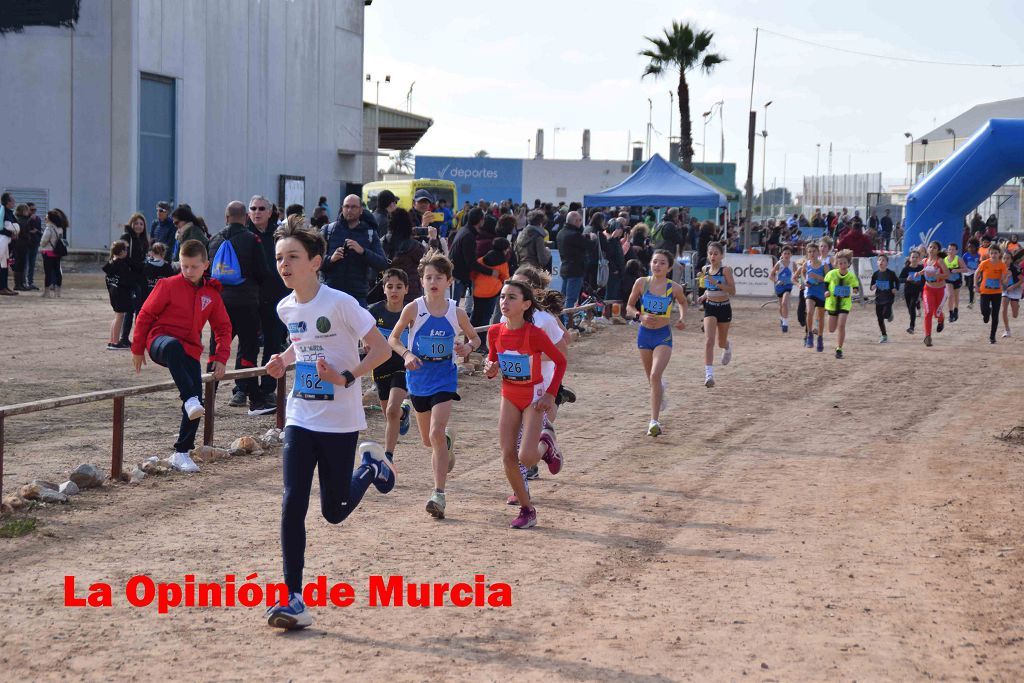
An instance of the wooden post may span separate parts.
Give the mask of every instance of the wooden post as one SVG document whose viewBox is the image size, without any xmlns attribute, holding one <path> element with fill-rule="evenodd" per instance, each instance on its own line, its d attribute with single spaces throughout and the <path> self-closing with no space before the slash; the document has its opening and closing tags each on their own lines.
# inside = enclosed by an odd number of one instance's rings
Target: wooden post
<svg viewBox="0 0 1024 683">
<path fill-rule="evenodd" d="M 204 421 L 204 428 L 203 445 L 213 445 L 215 429 L 215 412 L 216 382 L 207 382 L 205 386 L 204 407 L 205 412 Z"/>
<path fill-rule="evenodd" d="M 2 495 L 3 489 L 3 469 L 4 447 L 5 434 L 4 431 L 4 422 L 5 418 L 4 414 L 0 413 L 0 495 Z"/>
<path fill-rule="evenodd" d="M 114 480 L 119 480 L 122 469 L 123 460 L 124 428 L 125 417 L 124 410 L 124 397 L 115 397 L 113 400 L 113 435 L 110 478 Z"/>
<path fill-rule="evenodd" d="M 284 374 L 281 378 L 277 380 L 276 399 L 276 425 L 277 429 L 283 430 L 285 426 L 286 394 L 287 394 L 286 386 L 287 382 L 287 368 Z"/>
</svg>

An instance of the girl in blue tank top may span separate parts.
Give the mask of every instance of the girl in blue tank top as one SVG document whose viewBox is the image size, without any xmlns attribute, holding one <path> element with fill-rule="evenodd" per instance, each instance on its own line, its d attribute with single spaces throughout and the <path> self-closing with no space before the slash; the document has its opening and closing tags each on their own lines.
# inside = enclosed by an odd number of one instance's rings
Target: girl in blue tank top
<svg viewBox="0 0 1024 683">
<path fill-rule="evenodd" d="M 464 357 L 480 346 L 480 340 L 464 310 L 446 296 L 452 283 L 453 265 L 442 253 L 431 252 L 421 261 L 418 269 L 425 294 L 405 307 L 389 338 L 392 349 L 401 356 L 405 364 L 407 386 L 423 444 L 432 450 L 434 489 L 426 505 L 427 510 L 434 518 L 443 519 L 445 515 L 445 487 L 447 474 L 454 466 L 454 437 L 448 426 L 453 401 L 459 400 L 456 357 Z M 457 334 L 465 334 L 466 342 L 458 341 Z M 408 330 L 408 347 L 403 340 L 403 334 Z"/>
<path fill-rule="evenodd" d="M 793 269 L 791 264 L 792 250 L 788 245 L 781 250 L 780 258 L 773 266 L 769 276 L 775 286 L 775 293 L 778 298 L 778 303 L 781 329 L 783 333 L 788 333 L 789 298 L 793 288 Z"/>
</svg>

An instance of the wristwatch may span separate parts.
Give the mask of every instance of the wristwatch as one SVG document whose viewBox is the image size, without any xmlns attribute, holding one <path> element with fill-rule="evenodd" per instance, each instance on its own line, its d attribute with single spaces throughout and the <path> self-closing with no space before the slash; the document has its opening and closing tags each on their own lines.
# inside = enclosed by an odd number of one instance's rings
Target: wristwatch
<svg viewBox="0 0 1024 683">
<path fill-rule="evenodd" d="M 346 370 L 340 374 L 346 379 L 345 386 L 346 389 L 356 382 L 356 378 L 350 371 Z"/>
</svg>

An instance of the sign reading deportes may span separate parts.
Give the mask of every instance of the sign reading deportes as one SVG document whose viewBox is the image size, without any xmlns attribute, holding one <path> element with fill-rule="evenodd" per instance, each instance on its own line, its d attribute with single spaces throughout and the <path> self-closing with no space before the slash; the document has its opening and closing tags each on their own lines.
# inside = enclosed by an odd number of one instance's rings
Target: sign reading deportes
<svg viewBox="0 0 1024 683">
<path fill-rule="evenodd" d="M 773 259 L 770 255 L 756 254 L 734 254 L 730 253 L 725 256 L 723 264 L 732 268 L 736 286 L 736 296 L 774 296 L 774 287 L 769 277 L 773 264 Z"/>
</svg>

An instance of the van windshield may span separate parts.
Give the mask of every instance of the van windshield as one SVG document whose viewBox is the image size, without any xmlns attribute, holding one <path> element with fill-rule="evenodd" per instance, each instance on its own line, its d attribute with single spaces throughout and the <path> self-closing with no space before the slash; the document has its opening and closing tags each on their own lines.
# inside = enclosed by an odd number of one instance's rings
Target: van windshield
<svg viewBox="0 0 1024 683">
<path fill-rule="evenodd" d="M 436 202 L 444 199 L 448 207 L 450 208 L 454 207 L 454 194 L 451 188 L 443 187 L 433 187 L 428 189 L 434 197 Z"/>
</svg>

